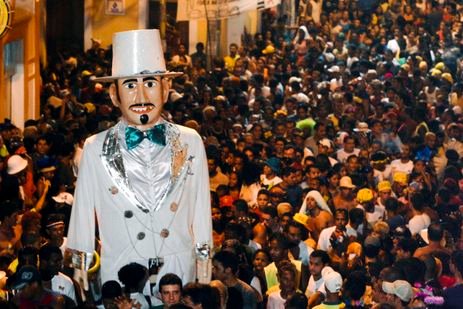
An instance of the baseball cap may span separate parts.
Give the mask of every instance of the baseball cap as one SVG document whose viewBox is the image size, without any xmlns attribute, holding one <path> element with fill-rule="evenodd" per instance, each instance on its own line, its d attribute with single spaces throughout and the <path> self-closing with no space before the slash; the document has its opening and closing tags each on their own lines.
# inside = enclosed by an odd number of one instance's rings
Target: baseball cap
<svg viewBox="0 0 463 309">
<path fill-rule="evenodd" d="M 318 144 L 319 142 L 319 144 L 328 148 L 333 148 L 332 145 L 332 144 L 331 140 L 327 139 L 328 138 L 324 138 L 320 140 L 319 140 Z"/>
<path fill-rule="evenodd" d="M 451 74 L 446 72 L 447 73 L 443 73 L 441 76 L 442 79 L 445 80 L 450 83 L 453 84 L 454 80 L 453 82 L 453 78 Z"/>
<path fill-rule="evenodd" d="M 359 122 L 353 130 L 355 132 L 368 133 L 372 130 L 369 129 L 368 123 L 364 122 Z"/>
<path fill-rule="evenodd" d="M 73 203 L 73 195 L 67 192 L 62 192 L 57 195 L 58 196 L 53 196 L 52 198 L 55 202 L 63 204 L 72 205 Z"/>
<path fill-rule="evenodd" d="M 339 73 L 340 71 L 340 67 L 336 65 L 335 65 L 331 67 L 327 70 L 327 71 L 331 73 Z"/>
<path fill-rule="evenodd" d="M 409 302 L 413 296 L 413 292 L 412 287 L 407 281 L 401 280 L 397 280 L 393 282 L 389 282 L 383 281 L 382 286 L 383 291 L 388 294 L 392 294 L 395 295 L 405 302 Z"/>
<path fill-rule="evenodd" d="M 290 212 L 292 211 L 292 207 L 290 203 L 284 202 L 280 203 L 276 206 L 278 215 L 279 217 L 285 213 Z"/>
<path fill-rule="evenodd" d="M 293 216 L 293 220 L 304 225 L 304 226 L 306 225 L 309 218 L 308 216 L 302 213 L 297 213 Z"/>
<path fill-rule="evenodd" d="M 302 82 L 302 79 L 301 78 L 296 76 L 293 76 L 289 78 L 288 83 L 288 84 L 292 84 L 294 82 L 298 82 L 298 83 Z"/>
<path fill-rule="evenodd" d="M 275 47 L 271 45 L 267 45 L 265 49 L 262 50 L 262 53 L 266 55 L 269 54 L 273 54 L 275 51 Z"/>
<path fill-rule="evenodd" d="M 381 241 L 379 237 L 375 236 L 372 236 L 370 235 L 366 237 L 364 241 L 364 245 L 365 247 L 368 246 L 381 247 Z"/>
<path fill-rule="evenodd" d="M 389 191 L 391 190 L 391 185 L 389 181 L 385 180 L 384 181 L 380 181 L 378 184 L 377 189 L 378 187 L 378 192 Z"/>
<path fill-rule="evenodd" d="M 364 189 L 360 189 L 357 194 L 357 199 L 359 203 L 368 202 L 372 200 L 373 200 L 374 196 L 373 197 L 373 192 L 372 190 L 367 188 L 362 188 Z"/>
<path fill-rule="evenodd" d="M 18 271 L 14 274 L 14 280 L 11 286 L 12 288 L 13 289 L 18 290 L 24 288 L 27 284 L 35 282 L 39 282 L 41 280 L 39 271 L 38 271 L 36 267 L 27 265 L 28 266 L 24 266 Z"/>
<path fill-rule="evenodd" d="M 402 185 L 407 185 L 408 181 L 408 177 L 407 173 L 398 171 L 393 174 L 393 181 L 398 183 Z"/>
<path fill-rule="evenodd" d="M 43 173 L 52 172 L 56 170 L 56 167 L 53 165 L 49 165 L 51 166 L 46 166 L 40 169 L 40 172 Z"/>
<path fill-rule="evenodd" d="M 343 281 L 342 277 L 338 272 L 334 271 L 329 271 L 323 275 L 324 284 L 326 289 L 327 290 L 332 293 L 336 293 L 340 291 L 343 283 Z"/>
</svg>

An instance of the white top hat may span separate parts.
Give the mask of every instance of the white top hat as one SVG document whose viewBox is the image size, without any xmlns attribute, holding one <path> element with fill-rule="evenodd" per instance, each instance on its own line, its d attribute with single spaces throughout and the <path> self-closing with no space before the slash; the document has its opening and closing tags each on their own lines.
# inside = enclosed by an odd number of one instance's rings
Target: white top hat
<svg viewBox="0 0 463 309">
<path fill-rule="evenodd" d="M 112 76 L 107 76 L 94 79 L 96 81 L 107 82 L 111 82 L 117 79 L 121 79 L 131 77 L 168 76 L 178 76 L 184 74 L 180 72 L 171 72 L 167 71 L 163 53 L 162 45 L 159 30 L 155 29 L 149 29 L 145 30 L 138 30 L 118 32 L 113 35 L 113 49 Z"/>
</svg>

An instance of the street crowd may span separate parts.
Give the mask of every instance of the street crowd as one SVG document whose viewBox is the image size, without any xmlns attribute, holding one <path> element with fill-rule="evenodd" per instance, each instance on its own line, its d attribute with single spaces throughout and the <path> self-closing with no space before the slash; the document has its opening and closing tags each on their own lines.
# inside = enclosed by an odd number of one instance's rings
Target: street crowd
<svg viewBox="0 0 463 309">
<path fill-rule="evenodd" d="M 194 52 L 188 53 L 182 41 L 166 55 L 168 69 L 185 73 L 171 80 L 171 89 L 162 115 L 166 120 L 195 129 L 203 139 L 208 159 L 213 230 L 212 283 L 182 282 L 176 274 L 165 275 L 160 281 L 158 298 L 170 308 L 463 308 L 462 160 L 463 152 L 463 6 L 458 0 L 383 0 L 379 1 L 333 0 L 300 0 L 297 4 L 297 26 L 288 25 L 289 12 L 270 9 L 262 12 L 262 30 L 254 35 L 244 34 L 241 42 L 232 43 L 225 58 L 208 55 L 204 43 L 198 43 Z M 0 128 L 0 298 L 5 308 L 62 308 L 66 307 L 150 308 L 151 299 L 142 292 L 147 280 L 147 269 L 133 262 L 118 272 L 119 281 L 98 282 L 98 260 L 88 274 L 88 281 L 76 282 L 65 262 L 66 236 L 79 164 L 85 139 L 114 125 L 121 114 L 112 104 L 106 86 L 92 80 L 111 72 L 111 49 L 104 49 L 100 40 L 92 38 L 92 48 L 84 52 L 63 51 L 42 70 L 41 117 L 18 124 L 5 119 Z"/>
</svg>

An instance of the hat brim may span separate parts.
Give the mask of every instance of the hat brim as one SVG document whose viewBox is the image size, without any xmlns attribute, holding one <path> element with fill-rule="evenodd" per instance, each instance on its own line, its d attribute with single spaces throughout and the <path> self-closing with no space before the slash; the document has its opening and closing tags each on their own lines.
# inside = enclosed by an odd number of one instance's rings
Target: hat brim
<svg viewBox="0 0 463 309">
<path fill-rule="evenodd" d="M 364 129 L 354 128 L 353 131 L 359 133 L 367 133 L 371 132 L 371 129 Z"/>
<path fill-rule="evenodd" d="M 112 82 L 119 79 L 137 78 L 144 77 L 156 76 L 169 77 L 176 77 L 182 75 L 186 73 L 180 72 L 175 72 L 168 71 L 164 72 L 160 72 L 141 74 L 126 75 L 120 76 L 111 76 L 97 77 L 93 79 L 93 81 L 106 83 L 107 82 Z"/>
<path fill-rule="evenodd" d="M 41 174 L 42 173 L 46 173 L 49 172 L 56 171 L 56 167 L 48 167 L 40 169 Z"/>
<path fill-rule="evenodd" d="M 345 188 L 352 189 L 356 188 L 356 186 L 352 184 L 353 185 L 340 185 L 339 187 L 341 188 Z"/>
<path fill-rule="evenodd" d="M 19 166 L 14 167 L 10 169 L 7 168 L 7 173 L 10 175 L 15 175 L 22 171 L 26 169 L 27 165 L 28 165 L 26 159 L 24 163 L 23 161 Z"/>
<path fill-rule="evenodd" d="M 26 286 L 27 282 L 20 281 L 22 282 L 18 282 L 12 285 L 11 288 L 14 290 L 21 290 Z"/>
</svg>

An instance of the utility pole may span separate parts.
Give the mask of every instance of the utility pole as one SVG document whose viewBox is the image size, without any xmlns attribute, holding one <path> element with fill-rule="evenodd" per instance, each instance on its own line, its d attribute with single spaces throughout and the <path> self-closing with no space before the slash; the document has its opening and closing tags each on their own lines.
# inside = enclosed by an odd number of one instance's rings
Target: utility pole
<svg viewBox="0 0 463 309">
<path fill-rule="evenodd" d="M 160 30 L 161 38 L 163 46 L 163 50 L 166 51 L 167 51 L 166 33 L 167 21 L 166 4 L 166 0 L 160 0 Z"/>
</svg>

